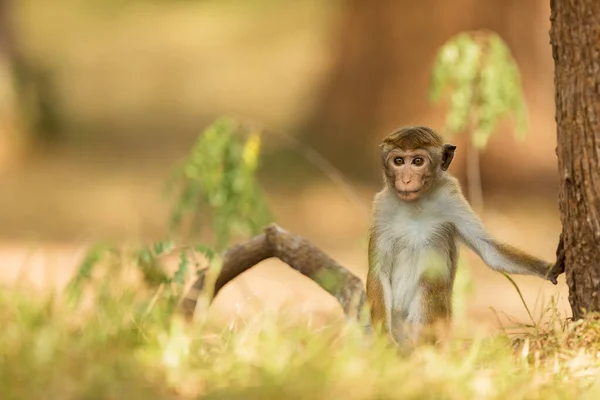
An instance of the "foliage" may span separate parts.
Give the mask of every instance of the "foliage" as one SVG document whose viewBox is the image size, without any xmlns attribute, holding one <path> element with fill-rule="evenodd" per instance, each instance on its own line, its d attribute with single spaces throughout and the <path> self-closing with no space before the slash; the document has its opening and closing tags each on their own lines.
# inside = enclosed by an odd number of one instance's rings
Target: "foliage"
<svg viewBox="0 0 600 400">
<path fill-rule="evenodd" d="M 194 145 L 189 156 L 175 171 L 169 180 L 167 189 L 170 193 L 178 189 L 178 194 L 171 217 L 171 228 L 181 229 L 183 220 L 186 215 L 191 216 L 193 222 L 191 234 L 197 234 L 202 222 L 212 216 L 211 230 L 216 238 L 216 248 L 221 251 L 235 234 L 254 234 L 271 221 L 269 209 L 263 197 L 255 178 L 261 141 L 259 132 L 251 130 L 246 140 L 240 139 L 245 129 L 229 119 L 219 119 L 207 128 Z"/>
<path fill-rule="evenodd" d="M 313 327 L 296 318 L 294 323 L 284 315 L 260 314 L 234 329 L 215 326 L 202 319 L 187 325 L 175 314 L 160 288 L 152 290 L 127 278 L 133 259 L 125 259 L 110 272 L 98 277 L 88 289 L 89 302 L 72 309 L 58 298 L 38 298 L 21 289 L 0 289 L 0 363 L 0 390 L 3 399 L 61 398 L 66 400 L 91 398 L 114 399 L 126 397 L 130 399 L 260 399 L 264 398 L 317 399 L 341 398 L 348 399 L 434 398 L 447 399 L 552 399 L 595 398 L 600 392 L 598 384 L 600 340 L 598 320 L 593 318 L 573 323 L 554 316 L 548 325 L 524 329 L 515 340 L 504 334 L 490 337 L 476 332 L 476 326 L 468 325 L 469 338 L 456 337 L 437 347 L 423 346 L 408 355 L 397 354 L 384 340 L 366 336 L 358 325 L 333 321 L 325 326 Z"/>
<path fill-rule="evenodd" d="M 1 366 L 0 381 L 1 398 L 6 400 L 51 398 L 56 399 L 120 399 L 124 394 L 130 399 L 175 398 L 164 377 L 164 373 L 152 365 L 140 362 L 138 352 L 146 350 L 150 342 L 139 336 L 143 331 L 133 324 L 141 322 L 129 317 L 135 310 L 134 296 L 131 290 L 116 294 L 103 289 L 103 295 L 93 301 L 94 313 L 85 315 L 75 315 L 61 303 L 51 299 L 34 299 L 28 291 L 0 289 L 0 323 L 4 327 L 0 332 L 0 362 Z M 155 330 L 159 327 L 153 324 Z"/>
<path fill-rule="evenodd" d="M 215 274 L 219 267 L 220 259 L 214 255 L 223 250 L 236 235 L 255 234 L 270 221 L 270 211 L 255 178 L 260 150 L 260 133 L 254 129 L 247 132 L 231 119 L 223 118 L 217 120 L 203 131 L 186 159 L 177 167 L 167 183 L 168 193 L 177 193 L 170 220 L 171 233 L 167 238 L 148 245 L 130 249 L 105 243 L 98 243 L 89 249 L 67 289 L 68 299 L 75 305 L 79 304 L 85 287 L 93 287 L 94 274 L 117 273 L 123 260 L 129 260 L 141 274 L 144 282 L 150 288 L 161 288 L 161 296 L 169 305 L 169 310 L 174 311 L 181 300 L 185 289 L 185 277 L 196 273 L 202 268 L 210 267 Z M 186 216 L 191 217 L 192 229 L 191 236 L 198 232 L 200 223 L 210 219 L 210 227 L 216 238 L 216 244 L 200 243 L 195 245 L 179 244 L 172 236 L 183 229 L 183 221 Z M 174 255 L 178 256 L 178 267 L 170 274 L 165 261 Z M 97 265 L 101 265 L 105 268 L 98 271 Z"/>
<path fill-rule="evenodd" d="M 525 104 L 521 86 L 519 70 L 507 46 L 500 36 L 491 32 L 477 32 L 473 33 L 461 33 L 450 39 L 439 51 L 433 67 L 429 98 L 434 102 L 438 102 L 449 89 L 449 109 L 446 119 L 446 131 L 451 134 L 469 131 L 474 145 L 479 149 L 484 148 L 501 118 L 511 115 L 516 117 L 516 131 L 519 138 L 524 138 L 527 124 Z"/>
</svg>

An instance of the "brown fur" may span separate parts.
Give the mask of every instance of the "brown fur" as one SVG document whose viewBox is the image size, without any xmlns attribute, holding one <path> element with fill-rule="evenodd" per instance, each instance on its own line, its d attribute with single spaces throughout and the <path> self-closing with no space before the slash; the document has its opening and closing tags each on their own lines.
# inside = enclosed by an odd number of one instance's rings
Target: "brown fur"
<svg viewBox="0 0 600 400">
<path fill-rule="evenodd" d="M 369 273 L 367 276 L 366 289 L 367 300 L 370 306 L 370 310 L 371 322 L 374 330 L 378 332 L 383 332 L 387 331 L 387 316 L 384 301 L 384 297 L 382 285 L 378 278 L 378 276 L 373 273 Z"/>
<path fill-rule="evenodd" d="M 433 246 L 445 250 L 449 257 L 448 263 L 450 268 L 450 278 L 448 281 L 440 279 L 435 279 L 435 277 L 422 276 L 420 282 L 421 289 L 423 293 L 423 314 L 425 332 L 423 332 L 430 340 L 434 340 L 438 336 L 435 330 L 441 326 L 442 328 L 450 322 L 452 315 L 452 293 L 458 262 L 458 250 L 456 244 L 453 239 L 456 233 L 455 227 L 450 224 L 445 224 L 436 238 L 436 242 Z"/>
<path fill-rule="evenodd" d="M 548 275 L 553 267 L 553 264 L 548 263 L 537 258 L 513 246 L 495 241 L 494 240 L 494 244 L 498 249 L 502 253 L 513 262 L 522 264 L 526 266 L 529 270 L 536 271 L 540 275 Z"/>
<path fill-rule="evenodd" d="M 379 276 L 380 271 L 370 268 L 367 275 L 366 288 L 366 296 L 370 309 L 371 323 L 375 331 L 381 333 L 387 332 L 387 316 L 384 298 L 383 288 Z M 377 265 L 374 259 L 375 255 L 374 247 L 376 240 L 376 234 L 374 230 L 370 228 L 369 235 L 369 265 Z"/>
<path fill-rule="evenodd" d="M 382 144 L 384 150 L 387 148 L 413 149 L 429 147 L 440 148 L 443 146 L 443 141 L 440 135 L 439 135 L 430 128 L 423 126 L 411 126 L 401 128 L 392 133 L 385 138 Z"/>
</svg>

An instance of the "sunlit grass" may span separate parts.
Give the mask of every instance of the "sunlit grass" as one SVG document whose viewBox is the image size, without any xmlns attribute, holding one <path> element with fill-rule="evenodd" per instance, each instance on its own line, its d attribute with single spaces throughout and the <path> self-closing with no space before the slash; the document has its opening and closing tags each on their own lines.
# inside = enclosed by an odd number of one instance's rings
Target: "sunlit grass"
<svg viewBox="0 0 600 400">
<path fill-rule="evenodd" d="M 264 312 L 240 323 L 217 327 L 205 320 L 203 310 L 199 308 L 195 322 L 185 322 L 173 308 L 179 294 L 163 286 L 151 290 L 131 279 L 127 265 L 118 265 L 96 276 L 83 290 L 83 301 L 79 307 L 67 301 L 67 296 L 34 297 L 24 288 L 4 288 L 0 293 L 0 389 L 1 399 L 116 399 L 215 398 L 390 399 L 394 398 L 477 399 L 551 399 L 594 398 L 600 391 L 596 384 L 600 365 L 600 321 L 593 318 L 572 324 L 559 315 L 550 316 L 546 324 L 522 328 L 517 336 L 502 334 L 493 336 L 477 335 L 473 326 L 457 326 L 455 337 L 442 344 L 417 348 L 409 355 L 403 355 L 385 341 L 365 335 L 359 326 L 340 320 L 321 326 L 293 316 Z"/>
</svg>

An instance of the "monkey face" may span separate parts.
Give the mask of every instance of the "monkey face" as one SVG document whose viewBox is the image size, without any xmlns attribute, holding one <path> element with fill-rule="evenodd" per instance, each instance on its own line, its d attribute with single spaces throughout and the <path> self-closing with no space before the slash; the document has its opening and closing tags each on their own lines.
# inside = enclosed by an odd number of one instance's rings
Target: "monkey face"
<svg viewBox="0 0 600 400">
<path fill-rule="evenodd" d="M 412 202 L 417 200 L 429 191 L 434 175 L 434 168 L 436 164 L 432 158 L 430 152 L 422 149 L 408 150 L 394 149 L 388 154 L 386 166 L 386 174 L 392 187 L 396 192 L 400 199 L 407 202 Z"/>
<path fill-rule="evenodd" d="M 435 186 L 440 174 L 447 170 L 453 158 L 456 146 L 449 144 L 443 144 L 442 138 L 432 129 L 421 126 L 403 128 L 388 135 L 380 145 L 384 172 L 388 188 L 395 192 L 402 201 L 413 202 L 425 195 Z"/>
</svg>

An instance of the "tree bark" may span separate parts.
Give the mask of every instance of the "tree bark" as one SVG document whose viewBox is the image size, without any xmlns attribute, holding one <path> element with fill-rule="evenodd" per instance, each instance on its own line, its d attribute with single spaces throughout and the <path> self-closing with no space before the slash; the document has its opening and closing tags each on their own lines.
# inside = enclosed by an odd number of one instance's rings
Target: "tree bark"
<svg viewBox="0 0 600 400">
<path fill-rule="evenodd" d="M 550 36 L 555 67 L 555 90 L 557 137 L 557 151 L 560 182 L 559 202 L 563 232 L 561 239 L 564 253 L 566 279 L 569 289 L 569 299 L 574 319 L 582 317 L 585 311 L 592 312 L 600 311 L 600 114 L 600 2 L 596 0 L 581 0 L 574 2 L 563 0 L 551 0 L 551 25 Z"/>
</svg>

